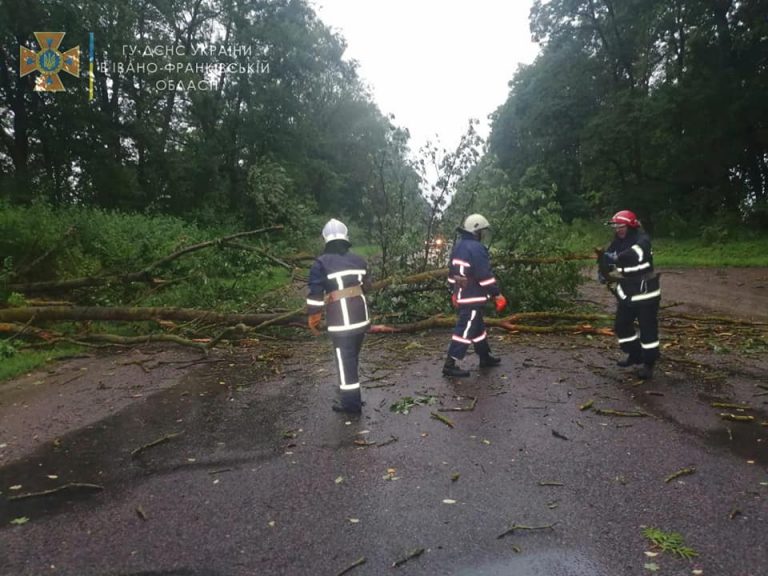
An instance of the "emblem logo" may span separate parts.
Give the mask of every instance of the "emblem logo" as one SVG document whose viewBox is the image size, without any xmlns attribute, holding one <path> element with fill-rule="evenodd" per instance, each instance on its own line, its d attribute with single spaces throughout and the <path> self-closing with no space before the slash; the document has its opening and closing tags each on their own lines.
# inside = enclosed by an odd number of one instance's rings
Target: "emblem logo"
<svg viewBox="0 0 768 576">
<path fill-rule="evenodd" d="M 36 71 L 41 75 L 35 79 L 35 91 L 65 91 L 64 86 L 58 74 L 62 71 L 77 77 L 79 73 L 80 55 L 79 46 L 70 49 L 63 53 L 59 51 L 59 47 L 65 34 L 64 32 L 35 32 L 34 34 L 42 50 L 36 52 L 20 45 L 20 78 Z"/>
</svg>

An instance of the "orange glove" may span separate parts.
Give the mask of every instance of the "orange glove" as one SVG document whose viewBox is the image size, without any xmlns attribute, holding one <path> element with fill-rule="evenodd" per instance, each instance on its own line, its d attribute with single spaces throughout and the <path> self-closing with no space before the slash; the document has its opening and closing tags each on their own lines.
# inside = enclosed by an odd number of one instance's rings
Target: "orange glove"
<svg viewBox="0 0 768 576">
<path fill-rule="evenodd" d="M 495 308 L 497 313 L 500 313 L 506 308 L 507 304 L 507 299 L 502 295 L 500 294 L 495 297 Z"/>
<path fill-rule="evenodd" d="M 323 313 L 319 312 L 308 316 L 307 324 L 310 331 L 315 335 L 320 335 L 318 328 L 320 324 L 322 318 L 322 314 Z"/>
<path fill-rule="evenodd" d="M 458 308 L 458 305 L 457 296 L 455 293 L 451 295 L 451 303 L 453 308 Z"/>
</svg>

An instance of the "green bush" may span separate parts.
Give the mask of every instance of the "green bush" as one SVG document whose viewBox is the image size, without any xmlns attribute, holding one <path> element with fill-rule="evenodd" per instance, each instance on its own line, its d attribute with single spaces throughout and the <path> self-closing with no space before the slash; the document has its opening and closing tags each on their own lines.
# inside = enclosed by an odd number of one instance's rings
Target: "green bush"
<svg viewBox="0 0 768 576">
<path fill-rule="evenodd" d="M 90 276 L 117 276 L 142 270 L 180 249 L 241 231 L 221 227 L 204 229 L 175 217 L 111 212 L 77 206 L 55 209 L 41 203 L 28 206 L 0 205 L 0 253 L 7 255 L 0 267 L 0 301 L 8 301 L 10 283 L 69 279 Z M 150 271 L 153 277 L 173 281 L 167 287 L 162 285 L 150 289 L 145 283 L 116 283 L 77 290 L 70 297 L 77 303 L 93 305 L 155 305 L 223 308 L 231 310 L 252 301 L 259 293 L 273 289 L 276 282 L 286 280 L 285 273 L 274 271 L 272 263 L 258 252 L 231 247 L 211 246 L 185 255 Z M 291 250 L 288 235 L 277 234 L 244 238 L 240 242 L 280 254 L 280 249 Z M 46 256 L 32 267 L 41 256 Z"/>
</svg>

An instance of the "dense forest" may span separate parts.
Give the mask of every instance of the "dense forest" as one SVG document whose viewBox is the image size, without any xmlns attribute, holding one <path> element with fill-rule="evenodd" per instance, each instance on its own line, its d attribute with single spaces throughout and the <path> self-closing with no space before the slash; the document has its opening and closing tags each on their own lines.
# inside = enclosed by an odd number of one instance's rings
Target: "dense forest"
<svg viewBox="0 0 768 576">
<path fill-rule="evenodd" d="M 499 166 L 514 185 L 533 167 L 555 190 L 564 218 L 589 217 L 597 207 L 632 206 L 647 225 L 657 224 L 662 233 L 719 222 L 732 224 L 746 220 L 765 229 L 768 220 L 768 2 L 760 0 L 537 0 L 531 13 L 531 32 L 542 48 L 535 64 L 522 68 L 511 81 L 509 98 L 495 113 L 489 148 Z"/>
<path fill-rule="evenodd" d="M 230 0 L 35 2 L 4 0 L 0 5 L 1 68 L 0 73 L 0 122 L 3 128 L 0 167 L 2 197 L 14 203 L 45 200 L 57 205 L 73 203 L 111 209 L 172 214 L 208 223 L 234 219 L 248 226 L 290 222 L 298 213 L 331 207 L 351 216 L 369 215 L 382 169 L 396 171 L 405 160 L 400 153 L 398 130 L 382 115 L 359 80 L 354 65 L 343 60 L 344 40 L 330 32 L 304 1 L 288 0 L 239 2 Z M 33 92 L 34 77 L 19 77 L 19 45 L 37 50 L 32 30 L 66 30 L 66 45 L 81 45 L 81 82 L 66 77 L 67 93 Z M 87 96 L 87 51 L 89 31 L 94 33 L 95 83 L 92 101 Z"/>
<path fill-rule="evenodd" d="M 171 0 L 75 2 L 2 0 L 0 14 L 0 198 L 13 204 L 35 201 L 177 215 L 201 222 L 235 221 L 247 226 L 295 222 L 303 212 L 339 213 L 373 230 L 395 215 L 420 213 L 429 225 L 431 203 L 444 205 L 469 167 L 443 151 L 409 151 L 407 127 L 397 127 L 378 108 L 358 76 L 355 63 L 344 60 L 345 42 L 320 21 L 306 0 Z M 710 222 L 725 217 L 767 223 L 768 138 L 768 0 L 538 0 L 531 11 L 529 28 L 541 47 L 540 56 L 510 79 L 510 96 L 493 114 L 493 127 L 484 161 L 475 170 L 495 173 L 476 176 L 472 199 L 499 185 L 510 195 L 535 173 L 536 186 L 552 189 L 565 221 L 631 205 L 650 223 Z M 80 80 L 65 76 L 66 93 L 34 92 L 34 75 L 19 77 L 19 45 L 37 51 L 34 30 L 66 30 L 63 48 L 81 46 Z M 94 34 L 95 79 L 92 99 L 87 98 L 89 32 Z M 444 180 L 422 192 L 430 162 Z"/>
</svg>

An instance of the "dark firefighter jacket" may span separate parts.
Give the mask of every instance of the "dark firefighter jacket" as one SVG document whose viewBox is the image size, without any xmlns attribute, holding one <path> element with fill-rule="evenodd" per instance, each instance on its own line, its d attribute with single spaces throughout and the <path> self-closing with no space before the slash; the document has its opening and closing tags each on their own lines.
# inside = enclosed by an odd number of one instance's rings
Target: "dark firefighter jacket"
<svg viewBox="0 0 768 576">
<path fill-rule="evenodd" d="M 499 295 L 500 291 L 491 266 L 487 248 L 469 232 L 460 231 L 460 238 L 455 245 L 450 256 L 448 281 L 452 288 L 459 306 L 479 306 L 485 303 L 488 299 Z"/>
<path fill-rule="evenodd" d="M 368 288 L 370 284 L 366 261 L 359 255 L 348 252 L 344 254 L 325 253 L 316 258 L 309 272 L 309 294 L 306 301 L 310 315 L 320 312 L 326 307 L 326 321 L 329 332 L 349 334 L 366 331 L 370 323 L 367 305 L 363 290 Z"/>
<path fill-rule="evenodd" d="M 616 271 L 619 277 L 615 293 L 620 302 L 638 304 L 660 298 L 661 293 L 658 275 L 654 270 L 650 238 L 644 232 L 628 228 L 627 234 L 623 240 L 616 236 L 605 252 L 615 254 Z"/>
</svg>

